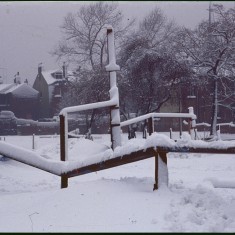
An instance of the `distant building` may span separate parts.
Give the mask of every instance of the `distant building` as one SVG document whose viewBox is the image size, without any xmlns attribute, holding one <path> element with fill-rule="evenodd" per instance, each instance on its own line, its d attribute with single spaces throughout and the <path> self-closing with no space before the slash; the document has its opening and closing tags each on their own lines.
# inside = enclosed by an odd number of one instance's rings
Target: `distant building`
<svg viewBox="0 0 235 235">
<path fill-rule="evenodd" d="M 0 80 L 0 111 L 6 110 L 11 111 L 14 113 L 17 118 L 34 119 L 36 120 L 38 117 L 38 107 L 39 95 L 38 91 L 37 91 L 31 87 L 26 83 L 22 83 L 18 72 L 16 76 L 15 75 L 14 83 L 10 84 L 4 84 L 2 80 Z"/>
<path fill-rule="evenodd" d="M 66 90 L 66 85 L 69 78 L 70 80 L 73 76 L 68 73 L 67 73 L 65 64 L 63 64 L 63 69 L 54 70 L 50 71 L 43 71 L 42 66 L 42 64 L 39 64 L 38 69 L 38 73 L 33 85 L 33 88 L 37 90 L 39 93 L 39 117 L 42 118 L 47 118 L 52 117 L 57 114 L 56 113 L 59 102 L 60 102 L 63 95 Z"/>
</svg>

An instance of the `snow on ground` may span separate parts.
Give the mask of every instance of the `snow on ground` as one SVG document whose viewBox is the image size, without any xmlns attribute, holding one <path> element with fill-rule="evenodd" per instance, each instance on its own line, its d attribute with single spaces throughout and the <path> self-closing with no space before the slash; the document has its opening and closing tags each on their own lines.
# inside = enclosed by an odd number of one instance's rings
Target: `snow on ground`
<svg viewBox="0 0 235 235">
<path fill-rule="evenodd" d="M 235 232 L 235 155 L 193 154 L 169 153 L 168 157 L 169 187 L 162 186 L 158 191 L 153 191 L 154 177 L 154 162 L 153 158 L 69 179 L 69 188 L 60 190 L 60 177 L 51 174 L 9 159 L 0 158 L 0 232 Z M 59 136 L 49 136 L 42 138 L 35 136 L 35 152 L 54 158 L 58 155 L 59 147 Z M 32 149 L 32 136 L 6 136 L 6 142 L 30 149 Z M 76 140 L 70 140 L 75 147 L 71 157 L 94 153 L 94 149 L 89 148 L 89 141 L 80 138 L 83 144 L 83 149 L 76 148 Z M 98 135 L 94 137 L 94 142 L 101 151 L 111 144 L 108 135 Z M 123 141 L 127 142 L 127 136 L 123 136 Z M 98 143 L 104 144 L 100 147 Z"/>
</svg>

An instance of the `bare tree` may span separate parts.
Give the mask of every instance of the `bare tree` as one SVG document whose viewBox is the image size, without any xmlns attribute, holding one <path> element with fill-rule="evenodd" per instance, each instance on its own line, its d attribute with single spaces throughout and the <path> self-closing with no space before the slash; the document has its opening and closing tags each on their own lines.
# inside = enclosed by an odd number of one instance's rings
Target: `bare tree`
<svg viewBox="0 0 235 235">
<path fill-rule="evenodd" d="M 128 38 L 124 47 L 121 53 L 120 63 L 122 67 L 122 74 L 125 79 L 122 79 L 121 92 L 121 96 L 126 96 L 130 99 L 122 99 L 121 104 L 121 109 L 122 113 L 129 111 L 139 114 L 145 114 L 151 112 L 159 111 L 162 105 L 170 99 L 174 89 L 183 77 L 189 76 L 190 72 L 183 60 L 179 61 L 173 52 L 174 45 L 172 42 L 177 30 L 177 28 L 173 22 L 168 21 L 159 8 L 155 8 L 140 24 L 139 29 Z"/>
<path fill-rule="evenodd" d="M 235 52 L 235 10 L 233 9 L 225 10 L 223 6 L 214 4 L 213 6 L 214 18 L 215 18 L 214 22 L 204 21 L 194 30 L 190 30 L 185 28 L 181 31 L 180 37 L 177 40 L 181 47 L 184 56 L 189 60 L 190 60 L 198 75 L 203 75 L 209 80 L 212 87 L 213 87 L 211 127 L 211 135 L 216 135 L 216 130 L 218 111 L 218 106 L 223 104 L 223 101 L 234 98 L 234 86 L 231 87 L 231 81 L 234 82 Z"/>
<path fill-rule="evenodd" d="M 82 6 L 79 11 L 75 14 L 70 13 L 65 17 L 64 22 L 61 28 L 64 35 L 63 39 L 53 53 L 57 58 L 69 61 L 75 63 L 76 66 L 82 66 L 83 69 L 93 70 L 97 68 L 97 67 L 102 68 L 107 62 L 106 51 L 106 29 L 107 25 L 113 25 L 115 28 L 115 36 L 117 40 L 124 36 L 128 29 L 130 25 L 134 22 L 132 20 L 128 25 L 124 26 L 122 24 L 123 17 L 122 12 L 118 9 L 118 5 L 113 3 L 101 2 L 96 3 L 88 4 Z"/>
<path fill-rule="evenodd" d="M 95 3 L 84 4 L 76 14 L 69 13 L 65 18 L 62 26 L 62 30 L 64 37 L 62 41 L 61 40 L 53 53 L 57 58 L 59 60 L 67 61 L 73 67 L 80 68 L 76 76 L 78 77 L 78 82 L 74 83 L 70 83 L 68 90 L 68 94 L 63 97 L 60 108 L 71 105 L 77 105 L 94 102 L 98 102 L 108 98 L 108 86 L 109 82 L 108 75 L 104 67 L 107 63 L 107 40 L 106 31 L 107 25 L 112 25 L 115 29 L 115 37 L 116 47 L 120 46 L 128 30 L 134 21 L 129 21 L 127 25 L 123 25 L 123 17 L 122 13 L 118 8 L 118 4 L 105 2 L 97 2 Z M 96 112 L 94 109 L 91 115 L 90 126 L 94 119 Z"/>
</svg>

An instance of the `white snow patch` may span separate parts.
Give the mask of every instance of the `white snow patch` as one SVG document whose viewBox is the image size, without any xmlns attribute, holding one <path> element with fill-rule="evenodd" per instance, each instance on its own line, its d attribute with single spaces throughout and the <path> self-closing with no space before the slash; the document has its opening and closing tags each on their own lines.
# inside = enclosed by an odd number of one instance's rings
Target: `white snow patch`
<svg viewBox="0 0 235 235">
<path fill-rule="evenodd" d="M 86 175 L 69 179 L 69 188 L 60 190 L 60 178 L 48 173 L 12 160 L 0 161 L 0 227 L 1 232 L 235 232 L 235 190 L 230 188 L 216 188 L 213 182 L 227 183 L 232 187 L 235 176 L 235 155 L 193 154 L 188 154 L 184 157 L 177 153 L 168 153 L 169 187 L 162 185 L 159 190 L 153 192 L 154 176 L 154 158 L 149 159 Z M 83 139 L 73 140 L 69 144 L 72 160 L 76 161 L 88 153 L 93 156 L 95 149 L 104 152 L 109 150 L 109 146 L 102 145 Z M 43 153 L 54 160 L 58 158 L 58 138 L 44 138 L 40 139 L 36 137 L 38 148 L 35 154 Z M 6 137 L 6 141 L 30 149 L 32 145 L 32 136 L 23 136 L 19 137 Z M 139 149 L 138 143 L 143 147 L 148 143 L 141 139 L 128 142 L 123 153 L 128 152 L 127 148 L 128 144 L 134 149 Z M 159 138 L 159 143 L 163 137 L 153 135 L 152 139 Z M 21 154 L 23 158 L 26 152 L 22 150 Z M 169 140 L 169 145 L 175 144 Z M 9 144 L 7 151 L 10 151 Z"/>
</svg>

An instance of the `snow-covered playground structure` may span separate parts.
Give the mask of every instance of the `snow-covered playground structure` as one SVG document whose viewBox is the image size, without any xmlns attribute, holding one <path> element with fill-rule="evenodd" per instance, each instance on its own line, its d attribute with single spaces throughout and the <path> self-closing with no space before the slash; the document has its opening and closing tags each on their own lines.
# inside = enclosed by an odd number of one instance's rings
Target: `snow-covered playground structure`
<svg viewBox="0 0 235 235">
<path fill-rule="evenodd" d="M 191 140 L 190 134 L 196 123 L 196 117 L 191 106 L 188 113 L 151 113 L 122 122 L 120 121 L 119 102 L 119 94 L 116 79 L 116 72 L 120 69 L 116 62 L 114 44 L 114 32 L 112 26 L 107 26 L 108 52 L 109 64 L 105 67 L 110 76 L 110 100 L 101 102 L 64 108 L 60 113 L 60 161 L 47 159 L 32 151 L 28 150 L 0 141 L 0 154 L 12 159 L 54 174 L 61 177 L 61 188 L 66 188 L 68 185 L 68 178 L 102 170 L 153 157 L 155 158 L 155 179 L 154 190 L 158 188 L 161 183 L 168 184 L 167 152 L 183 152 L 206 153 L 235 153 L 235 141 L 220 141 L 207 142 L 199 140 Z M 92 109 L 103 108 L 110 107 L 111 148 L 98 152 L 92 156 L 87 156 L 87 161 L 70 161 L 68 154 L 68 113 L 77 112 Z M 164 135 L 155 133 L 154 134 L 153 125 L 148 137 L 140 143 L 135 140 L 131 140 L 121 146 L 121 128 L 128 125 L 148 119 L 150 124 L 154 119 L 160 117 L 170 117 L 187 118 L 189 125 L 189 134 L 184 136 L 181 140 L 175 141 Z"/>
</svg>

